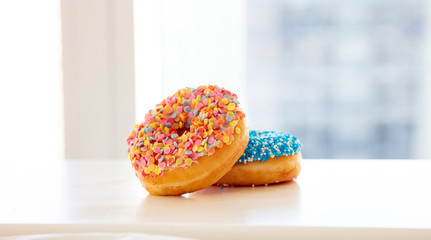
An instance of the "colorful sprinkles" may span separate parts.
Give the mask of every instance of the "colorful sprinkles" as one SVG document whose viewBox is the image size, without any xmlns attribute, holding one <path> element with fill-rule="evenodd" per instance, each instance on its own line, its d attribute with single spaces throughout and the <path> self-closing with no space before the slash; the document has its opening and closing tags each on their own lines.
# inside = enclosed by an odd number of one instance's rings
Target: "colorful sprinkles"
<svg viewBox="0 0 431 240">
<path fill-rule="evenodd" d="M 290 134 L 282 132 L 268 131 L 258 131 L 252 130 L 249 134 L 249 142 L 246 149 L 244 153 L 236 163 L 236 164 L 243 163 L 258 161 L 265 161 L 270 158 L 277 157 L 284 155 L 292 155 L 297 153 L 301 151 L 302 146 L 299 140 L 294 136 Z"/>
<path fill-rule="evenodd" d="M 241 130 L 237 125 L 239 120 L 245 117 L 239 106 L 236 94 L 214 85 L 181 89 L 171 96 L 164 100 L 146 114 L 144 122 L 135 125 L 127 140 L 129 157 L 138 177 L 143 178 L 147 176 L 154 177 L 164 174 L 168 168 L 185 167 L 198 162 L 198 157 L 215 154 L 216 148 L 221 148 L 225 145 L 230 145 L 235 138 L 233 134 L 240 134 Z"/>
</svg>

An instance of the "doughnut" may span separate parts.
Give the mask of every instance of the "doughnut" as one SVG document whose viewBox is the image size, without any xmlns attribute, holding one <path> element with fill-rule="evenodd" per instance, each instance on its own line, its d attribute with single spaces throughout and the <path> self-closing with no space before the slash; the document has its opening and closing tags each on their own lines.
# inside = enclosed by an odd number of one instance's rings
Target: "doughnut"
<svg viewBox="0 0 431 240">
<path fill-rule="evenodd" d="M 262 185 L 288 181 L 295 179 L 299 175 L 301 168 L 301 159 L 302 161 L 301 150 L 302 146 L 299 140 L 291 134 L 281 132 L 267 131 L 257 131 L 251 130 L 248 145 L 244 153 L 228 173 L 217 181 L 216 185 Z"/>
<path fill-rule="evenodd" d="M 234 164 L 241 156 L 247 146 L 249 138 L 249 132 L 245 120 L 245 115 L 239 106 L 237 95 L 225 89 L 212 85 L 193 88 L 184 88 L 163 100 L 145 115 L 144 121 L 140 124 L 136 124 L 127 139 L 128 146 L 128 155 L 135 173 L 142 185 L 152 195 L 179 195 L 199 190 L 211 186 L 231 169 Z"/>
</svg>

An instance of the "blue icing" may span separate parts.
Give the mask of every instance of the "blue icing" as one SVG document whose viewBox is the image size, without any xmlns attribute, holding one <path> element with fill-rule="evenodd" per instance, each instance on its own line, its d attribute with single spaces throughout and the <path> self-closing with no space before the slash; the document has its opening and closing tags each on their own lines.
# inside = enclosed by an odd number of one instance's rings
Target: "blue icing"
<svg viewBox="0 0 431 240">
<path fill-rule="evenodd" d="M 290 134 L 282 132 L 270 131 L 258 131 L 252 130 L 249 134 L 249 142 L 247 147 L 243 154 L 240 158 L 235 164 L 244 163 L 258 161 L 265 161 L 270 158 L 277 157 L 284 155 L 292 155 L 297 153 L 301 151 L 302 146 L 299 140 L 294 136 Z"/>
</svg>

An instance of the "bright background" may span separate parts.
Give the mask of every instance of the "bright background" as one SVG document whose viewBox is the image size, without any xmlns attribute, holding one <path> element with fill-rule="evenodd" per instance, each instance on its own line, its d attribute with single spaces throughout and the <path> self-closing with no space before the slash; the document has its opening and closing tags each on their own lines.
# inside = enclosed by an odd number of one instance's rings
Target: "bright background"
<svg viewBox="0 0 431 240">
<path fill-rule="evenodd" d="M 63 100 L 61 70 L 61 34 L 60 1 L 29 1 L 19 0 L 17 1 L 0 1 L 0 148 L 0 161 L 8 161 L 21 162 L 55 160 L 64 157 Z"/>
<path fill-rule="evenodd" d="M 431 7 L 429 1 L 422 0 L 372 1 L 310 0 L 296 1 L 278 0 L 262 1 L 254 0 L 226 1 L 168 0 L 156 1 L 144 0 L 126 1 L 80 0 L 0 1 L 0 161 L 44 161 L 62 158 L 108 158 L 127 159 L 125 139 L 134 123 L 142 120 L 145 112 L 157 102 L 181 87 L 215 83 L 237 92 L 247 114 L 250 128 L 287 131 L 297 136 L 304 145 L 303 154 L 305 158 L 431 158 L 431 78 L 429 69 L 431 57 Z"/>
</svg>

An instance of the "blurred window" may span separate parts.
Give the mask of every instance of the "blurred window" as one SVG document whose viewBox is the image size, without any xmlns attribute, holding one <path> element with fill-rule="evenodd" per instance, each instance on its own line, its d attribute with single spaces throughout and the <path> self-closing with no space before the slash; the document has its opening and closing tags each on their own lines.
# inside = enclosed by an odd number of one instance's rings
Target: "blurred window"
<svg viewBox="0 0 431 240">
<path fill-rule="evenodd" d="M 142 119 L 146 110 L 178 88 L 200 84 L 216 83 L 239 92 L 239 98 L 245 108 L 249 125 L 254 129 L 280 130 L 292 133 L 302 141 L 304 158 L 431 158 L 431 150 L 427 145 L 431 140 L 431 89 L 430 74 L 425 66 L 430 63 L 430 4 L 424 0 L 377 0 L 350 1 L 334 0 L 297 0 L 201 1 L 193 0 L 181 1 L 165 0 L 157 2 L 146 0 L 135 2 L 136 90 L 137 122 Z"/>
<path fill-rule="evenodd" d="M 423 141 L 429 142 L 430 138 L 420 138 L 424 128 L 421 124 L 424 114 L 430 115 L 426 107 L 431 105 L 424 101 L 423 95 L 431 94 L 427 81 L 425 64 L 430 11 L 429 2 L 424 0 L 404 1 L 381 0 L 377 1 L 305 0 L 298 1 L 278 0 L 266 1 L 252 0 L 247 2 L 247 90 L 249 109 L 249 118 L 253 127 L 261 129 L 269 128 L 291 132 L 302 140 L 304 147 L 304 155 L 308 158 L 402 158 L 431 157 L 425 153 L 427 147 L 422 143 L 422 150 L 416 147 Z"/>
</svg>

